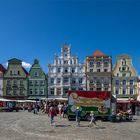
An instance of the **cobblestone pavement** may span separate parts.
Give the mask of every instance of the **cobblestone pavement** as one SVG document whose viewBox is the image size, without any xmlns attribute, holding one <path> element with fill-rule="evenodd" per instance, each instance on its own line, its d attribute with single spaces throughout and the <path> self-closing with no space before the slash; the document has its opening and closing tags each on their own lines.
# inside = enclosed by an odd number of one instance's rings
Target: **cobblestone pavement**
<svg viewBox="0 0 140 140">
<path fill-rule="evenodd" d="M 89 122 L 83 121 L 81 121 L 81 126 L 77 127 L 74 121 L 68 121 L 67 119 L 59 118 L 60 117 L 55 118 L 56 124 L 56 126 L 50 126 L 49 123 L 49 119 L 46 114 L 45 116 L 44 114 L 34 115 L 33 113 L 23 112 L 10 112 L 12 113 L 6 112 L 0 112 L 0 140 L 134 140 L 132 139 L 139 140 L 140 138 L 140 117 L 134 117 L 134 120 L 131 122 L 123 122 L 119 123 L 103 122 L 99 121 L 97 122 L 98 126 L 97 128 L 93 127 L 88 127 Z"/>
</svg>

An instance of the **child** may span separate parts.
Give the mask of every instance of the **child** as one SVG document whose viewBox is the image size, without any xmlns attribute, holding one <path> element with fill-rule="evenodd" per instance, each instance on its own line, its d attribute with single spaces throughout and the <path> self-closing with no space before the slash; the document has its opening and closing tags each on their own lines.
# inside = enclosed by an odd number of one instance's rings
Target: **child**
<svg viewBox="0 0 140 140">
<path fill-rule="evenodd" d="M 91 120 L 89 126 L 90 128 L 92 125 L 92 123 L 94 123 L 95 127 L 96 125 L 97 127 L 95 119 L 95 115 L 93 111 L 90 112 Z"/>
</svg>

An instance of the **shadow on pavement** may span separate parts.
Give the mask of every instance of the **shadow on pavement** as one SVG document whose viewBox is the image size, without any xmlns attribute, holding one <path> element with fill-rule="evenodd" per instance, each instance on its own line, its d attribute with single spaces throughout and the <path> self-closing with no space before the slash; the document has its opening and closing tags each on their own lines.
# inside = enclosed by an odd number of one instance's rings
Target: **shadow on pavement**
<svg viewBox="0 0 140 140">
<path fill-rule="evenodd" d="M 72 125 L 70 125 L 56 125 L 56 127 L 68 127 Z"/>
</svg>

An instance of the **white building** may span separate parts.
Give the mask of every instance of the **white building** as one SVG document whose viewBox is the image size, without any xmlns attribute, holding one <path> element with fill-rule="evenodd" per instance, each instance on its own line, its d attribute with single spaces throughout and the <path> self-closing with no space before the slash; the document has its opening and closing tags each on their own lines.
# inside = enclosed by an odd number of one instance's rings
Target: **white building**
<svg viewBox="0 0 140 140">
<path fill-rule="evenodd" d="M 4 69 L 3 65 L 0 64 L 0 97 L 3 96 L 3 76 L 5 71 L 5 67 Z"/>
<path fill-rule="evenodd" d="M 48 69 L 49 67 L 48 78 L 48 97 L 51 98 L 60 98 L 67 97 L 67 91 L 70 90 L 86 90 L 86 81 L 85 72 L 85 68 L 84 64 L 80 64 L 77 57 L 71 55 L 71 50 L 69 45 L 65 44 L 61 50 L 61 55 L 55 57 L 54 62 L 53 64 L 49 64 Z"/>
</svg>

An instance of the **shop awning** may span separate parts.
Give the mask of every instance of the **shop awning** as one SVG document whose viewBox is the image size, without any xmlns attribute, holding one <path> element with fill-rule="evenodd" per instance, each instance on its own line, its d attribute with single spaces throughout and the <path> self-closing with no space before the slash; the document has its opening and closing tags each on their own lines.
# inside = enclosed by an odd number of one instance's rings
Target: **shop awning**
<svg viewBox="0 0 140 140">
<path fill-rule="evenodd" d="M 117 103 L 125 103 L 123 104 L 134 102 L 134 99 L 132 98 L 118 98 L 117 101 Z"/>
<path fill-rule="evenodd" d="M 34 96 L 30 96 L 29 98 L 28 96 L 28 100 L 34 100 L 43 98 L 44 97 L 38 96 L 39 97 Z"/>
</svg>

